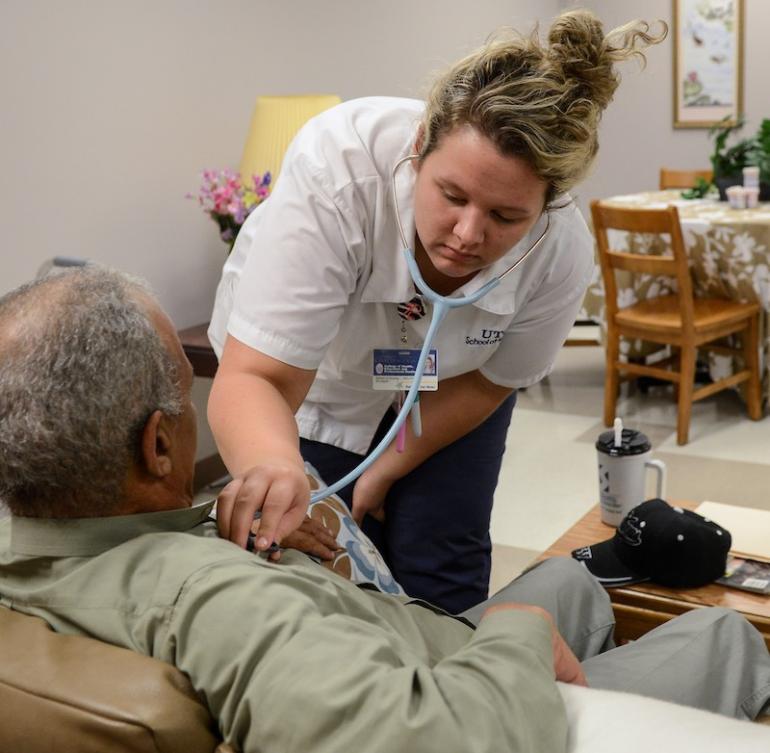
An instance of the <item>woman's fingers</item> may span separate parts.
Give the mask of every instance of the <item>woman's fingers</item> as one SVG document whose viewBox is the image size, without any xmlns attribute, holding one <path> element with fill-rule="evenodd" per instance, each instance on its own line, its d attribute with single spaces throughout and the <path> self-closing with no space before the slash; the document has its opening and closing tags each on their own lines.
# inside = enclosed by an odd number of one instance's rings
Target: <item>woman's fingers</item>
<svg viewBox="0 0 770 753">
<path fill-rule="evenodd" d="M 299 469 L 269 466 L 257 466 L 235 479 L 222 490 L 217 503 L 217 521 L 220 535 L 242 547 L 246 546 L 249 533 L 256 514 L 261 511 L 261 522 L 255 542 L 255 549 L 262 552 L 272 544 L 300 526 L 305 515 L 309 501 L 309 485 L 304 473 Z"/>
<path fill-rule="evenodd" d="M 303 484 L 298 485 L 294 479 L 283 479 L 273 483 L 264 499 L 260 529 L 258 536 L 255 543 L 255 548 L 260 551 L 269 547 L 274 541 L 280 543 L 289 534 L 299 528 L 306 515 L 310 497 L 310 490 L 306 477 L 302 474 Z"/>
<path fill-rule="evenodd" d="M 352 517 L 360 527 L 366 514 L 381 522 L 385 520 L 385 501 L 392 482 L 376 473 L 375 466 L 371 466 L 356 482 L 353 490 L 352 505 Z"/>
<path fill-rule="evenodd" d="M 229 539 L 231 518 L 236 497 L 243 481 L 241 478 L 234 479 L 224 487 L 218 496 L 216 509 L 218 533 L 222 538 Z"/>
<path fill-rule="evenodd" d="M 369 501 L 365 502 L 359 499 L 354 498 L 351 513 L 354 520 L 359 526 L 363 525 L 364 518 L 367 514 L 381 522 L 385 520 L 385 513 L 384 500 L 373 506 Z"/>
<path fill-rule="evenodd" d="M 264 499 L 270 488 L 270 478 L 266 473 L 249 471 L 243 476 L 242 481 L 233 501 L 229 522 L 228 538 L 239 546 L 246 547 L 249 532 L 256 513 L 262 508 Z"/>
</svg>

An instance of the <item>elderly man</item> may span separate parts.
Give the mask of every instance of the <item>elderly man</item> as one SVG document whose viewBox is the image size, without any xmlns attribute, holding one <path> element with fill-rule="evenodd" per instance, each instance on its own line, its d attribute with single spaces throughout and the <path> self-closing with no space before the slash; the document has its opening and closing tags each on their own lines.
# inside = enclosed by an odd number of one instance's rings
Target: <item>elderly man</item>
<svg viewBox="0 0 770 753">
<path fill-rule="evenodd" d="M 192 373 L 169 319 L 141 284 L 115 272 L 88 267 L 34 283 L 0 298 L 0 494 L 13 515 L 0 523 L 0 604 L 44 618 L 56 631 L 91 636 L 171 663 L 186 673 L 219 724 L 222 737 L 239 749 L 287 751 L 391 750 L 557 751 L 565 749 L 566 719 L 556 682 L 589 682 L 687 702 L 739 717 L 755 717 L 770 697 L 770 660 L 759 636 L 743 619 L 723 610 L 703 610 L 676 621 L 680 627 L 663 640 L 653 634 L 634 645 L 595 655 L 611 646 L 612 619 L 606 595 L 576 563 L 558 559 L 536 568 L 464 619 L 448 615 L 421 602 L 361 589 L 295 551 L 286 551 L 277 563 L 218 538 L 210 504 L 193 505 L 192 475 L 195 450 L 195 413 L 190 397 Z M 725 671 L 714 683 L 692 678 L 682 668 L 704 656 L 718 656 Z M 650 657 L 668 668 L 659 688 L 649 676 Z M 554 625 L 554 618 L 584 664 L 582 668 Z M 512 601 L 546 604 L 549 611 Z"/>
</svg>

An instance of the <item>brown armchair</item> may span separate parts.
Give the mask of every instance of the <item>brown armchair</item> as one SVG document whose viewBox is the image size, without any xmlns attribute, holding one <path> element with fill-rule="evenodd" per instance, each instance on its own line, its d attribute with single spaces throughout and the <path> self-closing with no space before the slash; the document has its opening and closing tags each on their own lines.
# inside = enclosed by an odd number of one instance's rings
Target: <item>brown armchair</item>
<svg viewBox="0 0 770 753">
<path fill-rule="evenodd" d="M 232 753 L 232 749 L 219 741 L 216 725 L 182 673 L 166 663 L 88 638 L 54 633 L 43 620 L 0 607 L 0 750 L 32 753 L 192 753 Z"/>
</svg>

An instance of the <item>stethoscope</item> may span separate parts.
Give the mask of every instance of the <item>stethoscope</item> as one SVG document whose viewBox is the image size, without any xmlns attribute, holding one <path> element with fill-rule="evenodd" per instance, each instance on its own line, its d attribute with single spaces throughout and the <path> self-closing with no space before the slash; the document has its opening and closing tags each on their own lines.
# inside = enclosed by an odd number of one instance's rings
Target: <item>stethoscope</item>
<svg viewBox="0 0 770 753">
<path fill-rule="evenodd" d="M 418 399 L 420 384 L 432 343 L 439 326 L 450 310 L 475 303 L 499 284 L 501 280 L 523 262 L 542 242 L 550 228 L 550 215 L 546 210 L 546 227 L 529 249 L 501 274 L 493 278 L 472 294 L 451 298 L 440 295 L 431 289 L 422 277 L 413 251 L 407 241 L 401 221 L 395 182 L 396 172 L 405 163 L 420 157 L 416 153 L 400 159 L 395 165 L 392 172 L 391 188 L 396 220 L 403 247 L 403 252 L 413 283 L 423 298 L 433 304 L 432 316 L 417 364 L 412 384 L 405 397 L 396 418 L 388 431 L 373 451 L 354 469 L 332 485 L 316 491 L 311 497 L 311 504 L 327 497 L 353 482 L 373 464 L 398 435 L 411 411 L 413 432 L 418 438 L 422 432 Z"/>
</svg>

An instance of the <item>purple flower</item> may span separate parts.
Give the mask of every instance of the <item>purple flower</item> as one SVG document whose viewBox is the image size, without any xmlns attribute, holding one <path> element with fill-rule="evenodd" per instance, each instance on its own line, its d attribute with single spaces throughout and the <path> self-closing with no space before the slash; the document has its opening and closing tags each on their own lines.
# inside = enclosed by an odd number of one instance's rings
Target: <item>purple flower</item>
<svg viewBox="0 0 770 753">
<path fill-rule="evenodd" d="M 255 193 L 262 195 L 260 192 L 267 189 L 271 183 L 272 179 L 271 173 L 267 170 L 262 177 L 256 174 L 252 175 L 252 179 L 254 187 Z"/>
</svg>

